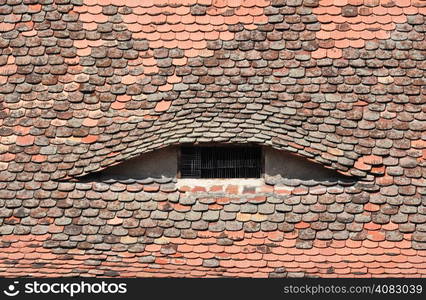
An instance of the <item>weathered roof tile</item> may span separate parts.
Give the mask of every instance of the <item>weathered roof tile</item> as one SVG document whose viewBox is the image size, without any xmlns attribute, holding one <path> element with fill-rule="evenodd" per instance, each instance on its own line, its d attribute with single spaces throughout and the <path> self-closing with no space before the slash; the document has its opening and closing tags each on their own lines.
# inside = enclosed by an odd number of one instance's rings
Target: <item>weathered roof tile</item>
<svg viewBox="0 0 426 300">
<path fill-rule="evenodd" d="M 0 214 L 4 224 L 0 230 L 14 269 L 0 259 L 0 267 L 4 275 L 18 275 L 34 269 L 30 262 L 41 259 L 53 262 L 37 269 L 37 274 L 50 275 L 130 276 L 139 270 L 147 275 L 178 276 L 261 276 L 344 275 L 417 276 L 425 272 L 416 265 L 424 261 L 424 208 L 420 198 L 425 194 L 425 117 L 423 96 L 425 6 L 419 1 L 306 0 L 192 1 L 170 5 L 167 1 L 57 1 L 54 9 L 41 4 L 29 4 L 16 0 L 0 6 L 0 92 L 5 100 L 0 105 L 0 196 Z M 235 142 L 251 141 L 296 153 L 347 175 L 358 176 L 365 183 L 281 181 L 266 176 L 267 187 L 260 189 L 230 185 L 208 188 L 200 186 L 177 187 L 172 179 L 105 181 L 87 177 L 88 182 L 63 182 L 96 172 L 134 156 L 179 142 L 215 142 Z M 54 263 L 73 254 L 67 269 Z M 352 255 L 353 260 L 343 263 L 340 255 Z M 263 236 L 270 236 L 273 243 L 265 245 Z M 399 263 L 398 268 L 388 266 L 390 261 Z M 122 265 L 131 265 L 133 269 L 123 270 Z"/>
</svg>

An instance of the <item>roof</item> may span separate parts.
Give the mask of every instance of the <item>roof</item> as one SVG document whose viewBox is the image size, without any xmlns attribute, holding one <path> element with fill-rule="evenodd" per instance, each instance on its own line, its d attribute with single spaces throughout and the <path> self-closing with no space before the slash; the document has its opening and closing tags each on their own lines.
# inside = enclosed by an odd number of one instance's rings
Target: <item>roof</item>
<svg viewBox="0 0 426 300">
<path fill-rule="evenodd" d="M 0 214 L 3 251 L 0 255 L 0 274 L 13 276 L 30 272 L 40 275 L 71 274 L 142 276 L 160 273 L 164 275 L 214 276 L 234 274 L 238 276 L 338 276 L 347 274 L 359 276 L 391 275 L 420 276 L 426 273 L 419 262 L 425 262 L 426 182 L 425 1 L 413 0 L 246 0 L 190 0 L 148 1 L 88 0 L 26 1 L 14 0 L 0 6 Z M 115 182 L 80 182 L 79 178 L 150 151 L 177 144 L 194 142 L 258 143 L 293 153 L 357 179 L 356 185 L 292 184 L 283 186 L 271 181 L 255 189 L 254 200 L 228 186 L 221 187 L 216 193 L 207 193 L 202 186 L 179 190 L 173 179 Z M 57 261 L 68 260 L 66 268 Z"/>
</svg>

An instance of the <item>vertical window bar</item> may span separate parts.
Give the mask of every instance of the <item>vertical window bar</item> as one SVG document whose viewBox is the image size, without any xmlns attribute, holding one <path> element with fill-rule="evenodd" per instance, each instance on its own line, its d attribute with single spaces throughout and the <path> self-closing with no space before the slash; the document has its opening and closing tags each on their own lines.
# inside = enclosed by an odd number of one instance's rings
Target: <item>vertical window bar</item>
<svg viewBox="0 0 426 300">
<path fill-rule="evenodd" d="M 181 174 L 182 178 L 259 178 L 261 174 L 261 151 L 259 147 L 181 147 Z"/>
</svg>

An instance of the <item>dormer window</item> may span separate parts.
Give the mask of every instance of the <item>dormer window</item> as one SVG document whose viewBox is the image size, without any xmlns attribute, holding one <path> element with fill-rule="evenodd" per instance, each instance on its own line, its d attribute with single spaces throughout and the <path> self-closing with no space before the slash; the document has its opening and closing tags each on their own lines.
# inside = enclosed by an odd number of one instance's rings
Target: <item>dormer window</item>
<svg viewBox="0 0 426 300">
<path fill-rule="evenodd" d="M 262 148 L 254 146 L 182 146 L 180 150 L 180 159 L 179 170 L 181 178 L 202 178 L 206 179 L 225 178 L 261 178 L 263 166 L 262 159 Z"/>
<path fill-rule="evenodd" d="M 126 181 L 153 179 L 162 181 L 175 179 L 181 183 L 194 179 L 198 182 L 210 182 L 214 180 L 220 180 L 237 179 L 236 182 L 244 182 L 244 179 L 262 179 L 278 183 L 284 180 L 309 181 L 311 185 L 317 182 L 335 182 L 339 180 L 350 181 L 354 178 L 347 178 L 333 170 L 299 156 L 294 155 L 287 152 L 269 147 L 253 144 L 212 144 L 186 144 L 167 147 L 146 153 L 100 171 L 84 176 L 84 180 L 105 180 L 109 179 Z"/>
</svg>

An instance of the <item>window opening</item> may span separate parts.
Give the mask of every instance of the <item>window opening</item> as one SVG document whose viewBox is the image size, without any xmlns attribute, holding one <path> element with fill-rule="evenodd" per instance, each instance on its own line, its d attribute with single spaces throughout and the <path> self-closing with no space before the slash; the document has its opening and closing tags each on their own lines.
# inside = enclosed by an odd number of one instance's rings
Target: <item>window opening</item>
<svg viewBox="0 0 426 300">
<path fill-rule="evenodd" d="M 217 146 L 213 147 L 203 146 L 186 146 L 181 148 L 180 167 L 180 172 L 181 178 L 260 178 L 262 171 L 261 147 L 243 146 Z"/>
</svg>

